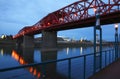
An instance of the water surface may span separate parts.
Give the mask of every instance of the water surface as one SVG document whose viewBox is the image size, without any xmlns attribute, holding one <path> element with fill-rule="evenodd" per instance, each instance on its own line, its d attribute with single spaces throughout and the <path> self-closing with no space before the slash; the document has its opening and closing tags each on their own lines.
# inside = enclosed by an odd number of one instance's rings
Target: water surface
<svg viewBox="0 0 120 79">
<path fill-rule="evenodd" d="M 25 79 L 23 78 L 30 79 L 44 79 L 42 78 L 48 79 L 46 78 L 53 79 L 83 79 L 87 78 L 93 74 L 93 65 L 94 61 L 93 56 L 90 56 L 86 57 L 86 61 L 85 62 L 84 57 L 77 58 L 70 60 L 71 62 L 70 64 L 68 60 L 67 60 L 59 62 L 42 65 L 26 68 L 9 71 L 4 72 L 0 72 L 0 78 L 3 79 Z M 19 66 L 28 64 L 37 63 L 48 61 L 57 60 L 73 57 L 74 57 L 87 54 L 93 53 L 93 47 L 76 47 L 68 48 L 70 47 L 62 48 L 58 48 L 58 50 L 54 51 L 44 51 L 44 52 L 39 48 L 23 49 L 19 48 L 1 47 L 0 48 L 0 69 L 5 68 Z M 114 47 L 103 47 L 103 50 L 107 50 L 112 48 Z M 98 61 L 99 63 L 99 57 L 97 58 L 96 56 L 96 58 Z M 97 48 L 96 48 L 97 50 L 99 49 Z"/>
</svg>

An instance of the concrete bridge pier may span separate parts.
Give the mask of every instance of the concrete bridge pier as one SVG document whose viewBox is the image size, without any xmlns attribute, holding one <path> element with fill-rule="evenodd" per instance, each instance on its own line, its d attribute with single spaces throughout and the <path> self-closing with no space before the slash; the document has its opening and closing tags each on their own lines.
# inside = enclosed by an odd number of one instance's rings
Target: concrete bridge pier
<svg viewBox="0 0 120 79">
<path fill-rule="evenodd" d="M 23 42 L 23 38 L 21 37 L 22 38 L 17 38 L 16 41 L 16 45 L 18 48 L 22 46 Z"/>
<path fill-rule="evenodd" d="M 42 51 L 50 51 L 57 50 L 57 32 L 55 31 L 42 31 Z"/>
<path fill-rule="evenodd" d="M 23 38 L 23 48 L 33 48 L 34 46 L 34 36 L 32 35 L 24 35 Z"/>
</svg>

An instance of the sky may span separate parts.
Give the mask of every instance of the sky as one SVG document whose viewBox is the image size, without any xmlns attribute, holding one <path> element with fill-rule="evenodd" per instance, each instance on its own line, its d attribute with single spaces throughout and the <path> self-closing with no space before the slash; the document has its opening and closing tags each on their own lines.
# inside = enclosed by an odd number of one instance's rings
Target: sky
<svg viewBox="0 0 120 79">
<path fill-rule="evenodd" d="M 5 34 L 9 35 L 13 35 L 17 34 L 19 30 L 26 26 L 30 26 L 33 25 L 43 18 L 45 16 L 50 13 L 55 11 L 74 2 L 79 1 L 77 0 L 8 0 L 10 1 L 6 0 L 0 0 L 0 35 Z M 82 38 L 88 39 L 89 40 L 93 40 L 93 27 L 89 28 L 75 29 L 70 30 L 60 31 L 58 32 L 58 36 L 70 37 L 71 38 L 78 39 L 78 40 Z M 103 39 L 106 40 L 114 40 L 114 24 L 110 25 L 108 25 L 102 26 L 103 32 Z M 118 25 L 120 26 L 120 24 Z M 120 27 L 118 28 L 120 29 Z M 120 34 L 120 30 L 119 31 Z M 38 34 L 37 36 L 39 36 Z"/>
</svg>

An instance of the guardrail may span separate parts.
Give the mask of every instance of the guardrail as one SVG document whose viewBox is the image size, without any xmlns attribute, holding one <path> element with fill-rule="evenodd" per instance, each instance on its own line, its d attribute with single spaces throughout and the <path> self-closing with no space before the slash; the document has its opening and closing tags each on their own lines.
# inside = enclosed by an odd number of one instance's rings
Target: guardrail
<svg viewBox="0 0 120 79">
<path fill-rule="evenodd" d="M 96 53 L 92 53 L 84 55 L 74 57 L 62 59 L 49 61 L 44 62 L 40 63 L 27 64 L 25 65 L 19 66 L 8 68 L 0 69 L 0 73 L 13 70 L 27 68 L 29 67 L 42 66 L 42 71 L 41 71 L 42 73 L 41 78 L 43 79 L 47 79 L 44 77 L 47 77 L 46 70 L 46 66 L 49 64 L 62 62 L 66 61 L 64 62 L 68 61 L 67 62 L 66 64 L 65 62 L 63 66 L 67 64 L 68 68 L 67 66 L 67 70 L 65 67 L 64 69 L 66 69 L 68 73 L 67 72 L 67 77 L 68 79 L 72 79 L 73 74 L 72 74 L 74 66 L 73 65 L 77 63 L 74 62 L 74 59 L 79 59 L 79 57 L 82 63 L 81 65 L 83 65 L 83 75 L 81 79 L 85 79 L 89 77 L 91 75 L 92 75 L 100 70 L 104 68 L 108 65 L 110 64 L 119 58 L 120 55 L 118 53 L 117 55 L 119 55 L 116 59 L 116 53 L 115 54 L 114 49 L 111 49 L 109 50 L 102 51 L 102 53 L 98 52 Z M 92 68 L 90 69 L 92 73 L 89 75 L 88 75 L 87 71 L 88 67 L 91 63 Z M 79 61 L 78 61 L 78 63 L 81 63 Z M 80 64 L 77 64 L 77 66 L 78 65 Z"/>
</svg>

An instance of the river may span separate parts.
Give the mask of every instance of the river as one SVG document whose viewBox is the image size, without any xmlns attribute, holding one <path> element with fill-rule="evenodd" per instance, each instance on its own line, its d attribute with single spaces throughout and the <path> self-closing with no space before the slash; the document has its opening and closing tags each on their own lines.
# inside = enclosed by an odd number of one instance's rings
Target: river
<svg viewBox="0 0 120 79">
<path fill-rule="evenodd" d="M 0 72 L 0 79 L 86 79 L 93 74 L 93 56 L 89 56 L 84 59 L 84 57 L 81 57 L 70 60 L 70 64 L 68 60 L 60 61 L 61 62 L 56 62 L 48 64 L 34 66 L 20 69 L 7 71 L 3 72 Z M 2 47 L 0 47 L 0 69 L 13 67 L 20 66 L 28 64 L 39 63 L 47 61 L 59 60 L 63 59 L 68 58 L 79 56 L 80 56 L 93 53 L 93 47 L 75 47 L 69 48 L 71 47 L 58 48 L 58 50 L 54 51 L 41 51 L 41 49 L 39 48 L 22 49 L 20 48 Z M 104 47 L 103 46 L 103 51 L 106 50 L 112 49 L 114 47 L 110 46 Z M 97 47 L 96 50 L 98 49 Z M 112 55 L 111 53 L 110 55 Z M 85 60 L 85 64 L 84 62 Z M 105 65 L 104 63 L 103 65 Z"/>
</svg>

